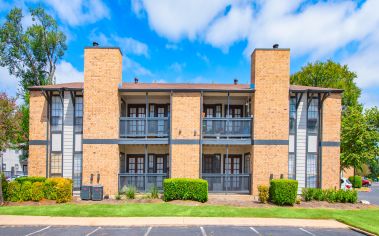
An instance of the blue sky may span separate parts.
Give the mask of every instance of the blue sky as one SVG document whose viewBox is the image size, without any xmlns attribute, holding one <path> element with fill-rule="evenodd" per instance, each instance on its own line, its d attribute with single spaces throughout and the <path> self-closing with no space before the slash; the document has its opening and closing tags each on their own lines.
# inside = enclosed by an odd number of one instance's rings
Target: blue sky
<svg viewBox="0 0 379 236">
<path fill-rule="evenodd" d="M 231 83 L 235 77 L 242 83 L 248 83 L 250 79 L 250 54 L 256 47 L 270 47 L 276 42 L 282 47 L 291 49 L 291 73 L 298 71 L 304 64 L 318 60 L 332 59 L 348 66 L 358 74 L 357 82 L 363 91 L 361 101 L 367 107 L 379 105 L 379 29 L 379 0 L 351 1 L 258 0 L 254 1 L 248 0 L 133 0 L 129 1 L 75 0 L 70 1 L 52 0 L 38 1 L 34 0 L 2 1 L 0 3 L 0 23 L 4 22 L 6 15 L 12 7 L 18 6 L 22 8 L 26 17 L 23 23 L 25 27 L 32 23 L 27 11 L 28 7 L 41 5 L 57 20 L 61 29 L 68 37 L 68 48 L 63 59 L 58 63 L 56 77 L 58 83 L 77 81 L 83 81 L 83 54 L 85 46 L 90 46 L 93 40 L 99 42 L 101 46 L 119 46 L 123 52 L 123 81 L 132 81 L 135 76 L 142 82 L 178 82 Z M 0 67 L 0 88 L 13 95 L 17 92 L 17 80 L 10 77 L 6 69 Z"/>
</svg>

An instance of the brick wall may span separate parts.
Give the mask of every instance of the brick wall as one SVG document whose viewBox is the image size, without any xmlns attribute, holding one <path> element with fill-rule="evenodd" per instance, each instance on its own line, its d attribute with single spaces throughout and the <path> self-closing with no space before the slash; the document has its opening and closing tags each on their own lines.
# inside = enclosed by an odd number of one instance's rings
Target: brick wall
<svg viewBox="0 0 379 236">
<path fill-rule="evenodd" d="M 46 140 L 47 113 L 47 108 L 48 104 L 46 100 L 41 91 L 30 91 L 30 105 L 29 128 L 29 136 L 30 140 Z M 46 176 L 46 145 L 29 145 L 28 173 L 31 176 Z"/>
<path fill-rule="evenodd" d="M 171 136 L 173 140 L 199 140 L 200 136 L 200 93 L 174 93 L 172 97 L 171 112 L 172 121 L 171 122 L 172 131 Z M 200 148 L 199 144 L 173 144 L 171 148 L 171 177 L 180 177 L 199 178 L 199 167 Z"/>
<path fill-rule="evenodd" d="M 289 132 L 289 80 L 290 54 L 289 50 L 283 49 L 256 49 L 252 55 L 251 81 L 255 86 L 255 93 L 253 99 L 252 111 L 254 116 L 253 135 L 254 141 L 263 140 L 266 142 L 277 140 L 288 140 Z M 252 191 L 253 195 L 257 195 L 257 186 L 261 184 L 269 184 L 270 173 L 280 177 L 280 173 L 287 177 L 288 169 L 288 145 L 268 145 L 256 145 L 252 147 L 252 170 L 253 175 L 252 186 Z"/>
<path fill-rule="evenodd" d="M 340 142 L 341 116 L 341 94 L 331 94 L 324 102 L 323 107 L 322 120 L 323 124 L 322 135 L 322 142 Z M 322 188 L 339 188 L 340 186 L 339 182 L 340 176 L 340 147 L 332 146 L 323 146 L 322 149 Z"/>
<path fill-rule="evenodd" d="M 84 54 L 84 92 L 83 133 L 83 139 L 117 139 L 119 136 L 119 130 L 120 102 L 118 91 L 118 87 L 122 80 L 121 74 L 122 72 L 122 56 L 119 49 L 109 48 L 86 48 Z M 119 148 L 118 144 L 83 144 L 83 184 L 89 183 L 90 174 L 95 174 L 100 173 L 101 177 L 100 183 L 104 185 L 104 194 L 114 195 L 118 190 Z"/>
</svg>

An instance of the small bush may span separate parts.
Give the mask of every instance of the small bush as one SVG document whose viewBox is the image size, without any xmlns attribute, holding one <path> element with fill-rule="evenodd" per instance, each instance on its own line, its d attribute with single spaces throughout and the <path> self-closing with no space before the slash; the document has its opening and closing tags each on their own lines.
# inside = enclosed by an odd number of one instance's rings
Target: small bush
<svg viewBox="0 0 379 236">
<path fill-rule="evenodd" d="M 16 178 L 15 181 L 19 182 L 22 186 L 22 184 L 27 181 L 28 182 L 34 183 L 35 182 L 43 182 L 47 179 L 45 177 L 41 177 L 29 176 L 24 176 L 22 177 Z"/>
<path fill-rule="evenodd" d="M 121 196 L 120 193 L 117 193 L 115 196 L 116 201 L 117 200 L 121 200 Z"/>
<path fill-rule="evenodd" d="M 360 176 L 355 175 L 357 176 L 351 176 L 350 175 L 349 180 L 352 184 L 354 188 L 361 188 L 362 186 L 362 177 Z"/>
<path fill-rule="evenodd" d="M 159 192 L 157 187 L 155 186 L 153 186 L 150 190 L 150 198 L 154 199 L 158 199 L 159 197 Z"/>
<path fill-rule="evenodd" d="M 19 200 L 24 201 L 28 201 L 32 199 L 32 183 L 29 181 L 24 181 L 21 186 L 21 199 Z"/>
<path fill-rule="evenodd" d="M 56 182 L 55 191 L 56 189 L 56 201 L 57 203 L 61 203 L 70 202 L 72 199 L 72 181 L 71 179 L 61 178 L 54 178 L 53 181 Z"/>
<path fill-rule="evenodd" d="M 32 185 L 31 190 L 32 194 L 31 199 L 32 201 L 36 201 L 37 202 L 43 199 L 44 197 L 43 187 L 43 183 L 41 182 L 34 182 Z"/>
<path fill-rule="evenodd" d="M 296 204 L 300 204 L 301 202 L 301 197 L 297 197 L 296 200 Z"/>
<path fill-rule="evenodd" d="M 132 186 L 131 186 L 129 187 L 128 187 L 125 193 L 127 199 L 135 199 L 136 187 Z"/>
<path fill-rule="evenodd" d="M 353 191 L 344 191 L 345 193 L 346 202 L 352 203 L 356 203 L 358 200 L 358 192 L 355 190 L 351 190 Z"/>
<path fill-rule="evenodd" d="M 270 181 L 270 187 L 269 192 L 270 200 L 274 203 L 278 205 L 294 205 L 296 200 L 298 187 L 298 181 L 294 180 L 282 179 L 275 179 Z"/>
<path fill-rule="evenodd" d="M 259 193 L 258 195 L 259 197 L 259 201 L 262 203 L 267 203 L 269 198 L 269 187 L 265 185 L 258 185 L 258 189 Z"/>
<path fill-rule="evenodd" d="M 337 200 L 337 191 L 333 189 L 325 189 L 327 190 L 323 190 L 324 197 L 325 201 L 329 202 L 330 203 L 335 203 Z"/>
<path fill-rule="evenodd" d="M 163 199 L 164 201 L 179 200 L 192 200 L 202 202 L 206 202 L 208 199 L 208 181 L 201 179 L 179 178 L 171 178 L 169 179 L 165 179 L 163 185 L 164 194 Z"/>
<path fill-rule="evenodd" d="M 43 184 L 43 192 L 46 199 L 52 200 L 56 200 L 57 198 L 56 190 L 55 185 L 56 187 L 56 182 L 51 179 L 46 179 L 46 180 Z"/>
<path fill-rule="evenodd" d="M 21 186 L 21 184 L 19 182 L 15 181 L 11 181 L 8 186 L 8 191 L 7 195 L 8 199 L 6 200 L 14 202 L 22 201 Z"/>
<path fill-rule="evenodd" d="M 8 181 L 7 181 L 5 176 L 4 173 L 1 173 L 1 177 L 0 175 L 1 179 L 2 189 L 3 195 L 3 199 L 6 200 L 8 199 Z"/>
<path fill-rule="evenodd" d="M 312 188 L 303 188 L 302 191 L 302 196 L 305 202 L 306 201 L 312 201 L 314 198 L 314 190 L 316 189 Z"/>
<path fill-rule="evenodd" d="M 320 201 L 324 201 L 325 197 L 325 195 L 322 189 L 318 188 L 313 188 L 313 200 Z"/>
</svg>

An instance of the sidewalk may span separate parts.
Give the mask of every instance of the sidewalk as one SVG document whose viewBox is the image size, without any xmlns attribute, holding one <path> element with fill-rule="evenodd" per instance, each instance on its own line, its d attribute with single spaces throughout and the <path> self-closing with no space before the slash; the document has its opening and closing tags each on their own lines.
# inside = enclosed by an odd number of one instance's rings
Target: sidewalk
<svg viewBox="0 0 379 236">
<path fill-rule="evenodd" d="M 208 225 L 217 226 L 223 225 L 234 226 L 276 226 L 299 227 L 328 228 L 350 228 L 346 225 L 334 220 L 320 220 L 298 219 L 263 218 L 241 218 L 201 217 L 61 217 L 39 216 L 12 216 L 0 215 L 0 225 L 7 226 L 28 226 L 32 225 L 67 226 L 204 226 Z"/>
</svg>

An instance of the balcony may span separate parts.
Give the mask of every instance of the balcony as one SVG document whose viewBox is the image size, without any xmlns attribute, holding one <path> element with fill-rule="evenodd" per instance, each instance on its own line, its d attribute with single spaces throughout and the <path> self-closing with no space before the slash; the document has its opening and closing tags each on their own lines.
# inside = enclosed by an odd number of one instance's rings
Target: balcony
<svg viewBox="0 0 379 236">
<path fill-rule="evenodd" d="M 251 118 L 247 117 L 243 118 L 218 118 L 220 117 L 215 118 L 203 118 L 203 130 L 202 134 L 203 138 L 208 139 L 206 138 L 213 139 L 251 139 Z"/>
<path fill-rule="evenodd" d="M 120 117 L 120 138 L 168 138 L 169 134 L 169 117 Z"/>
<path fill-rule="evenodd" d="M 251 175 L 249 174 L 228 174 L 208 173 L 202 173 L 202 177 L 203 179 L 208 181 L 208 188 L 209 192 L 218 193 L 250 193 L 251 179 Z"/>
<path fill-rule="evenodd" d="M 132 186 L 136 188 L 138 192 L 147 192 L 151 190 L 151 188 L 155 186 L 158 190 L 162 190 L 163 188 L 163 180 L 168 177 L 167 173 L 119 173 L 119 192 L 124 186 L 128 187 L 132 187 Z"/>
</svg>

